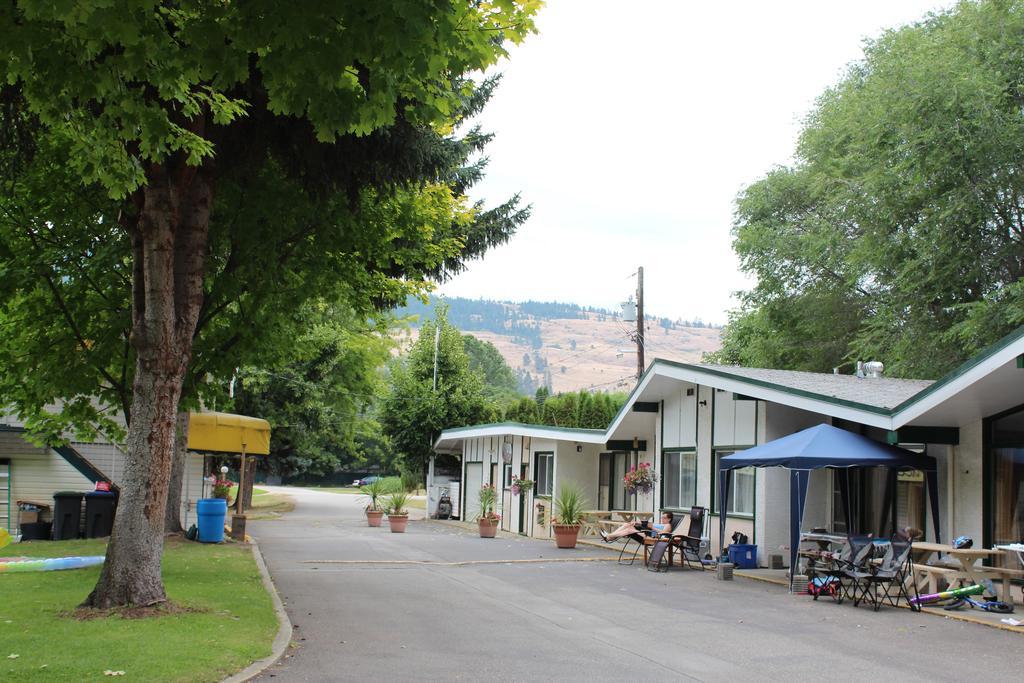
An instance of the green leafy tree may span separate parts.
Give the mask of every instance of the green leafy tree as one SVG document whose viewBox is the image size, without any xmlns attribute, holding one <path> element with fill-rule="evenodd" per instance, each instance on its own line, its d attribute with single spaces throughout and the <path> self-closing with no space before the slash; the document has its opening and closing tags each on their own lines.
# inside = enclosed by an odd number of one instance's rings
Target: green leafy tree
<svg viewBox="0 0 1024 683">
<path fill-rule="evenodd" d="M 262 258 L 298 264 L 289 272 L 300 277 L 267 283 L 282 290 L 314 288 L 300 276 L 319 273 L 321 281 L 346 283 L 358 314 L 370 305 L 393 306 L 410 292 L 407 282 L 448 272 L 510 235 L 509 204 L 489 216 L 465 204 L 455 189 L 473 177 L 445 174 L 457 152 L 445 137 L 474 93 L 466 74 L 488 67 L 502 55 L 504 39 L 521 40 L 531 29 L 536 3 L 376 2 L 366 6 L 331 1 L 314 7 L 270 3 L 161 3 L 117 0 L 68 4 L 11 4 L 0 11 L 5 180 L 14 187 L 16 225 L 24 232 L 39 231 L 59 216 L 47 200 L 53 193 L 39 184 L 47 166 L 63 164 L 74 176 L 73 189 L 111 201 L 94 219 L 72 227 L 98 237 L 116 225 L 129 245 L 130 300 L 128 341 L 134 360 L 126 446 L 128 454 L 119 512 L 101 578 L 86 604 L 96 607 L 155 604 L 166 600 L 160 575 L 164 517 L 178 406 L 194 357 L 196 330 L 219 311 L 207 303 L 205 286 L 213 269 L 258 265 L 260 254 L 236 250 L 269 235 Z M 241 231 L 216 220 L 223 199 L 227 205 L 251 207 Z M 430 209 L 449 215 L 443 224 L 401 221 L 396 232 L 394 218 Z M 340 257 L 353 268 L 330 271 L 324 262 Z M 218 327 L 225 345 L 231 343 L 233 327 Z M 252 281 L 228 279 L 221 286 L 241 288 Z M 217 344 L 211 344 L 210 365 L 218 364 Z M 274 190 L 264 197 L 255 192 L 261 184 Z M 376 229 L 362 230 L 367 213 Z M 434 182 L 434 195 L 418 191 Z"/>
<path fill-rule="evenodd" d="M 483 373 L 484 382 L 484 394 L 491 400 L 499 404 L 507 404 L 517 399 L 520 395 L 518 389 L 518 383 L 514 372 L 496 347 L 492 343 L 478 339 L 470 334 L 464 334 L 463 339 L 470 371 Z"/>
<path fill-rule="evenodd" d="M 743 269 L 758 279 L 723 334 L 723 349 L 715 360 L 823 371 L 860 358 L 884 360 L 892 375 L 937 377 L 1024 322 L 1021 281 L 1024 270 L 1024 176 L 1021 172 L 1024 132 L 1020 113 L 1024 100 L 1024 64 L 1013 47 L 1024 43 L 1024 2 L 1005 0 L 964 2 L 912 25 L 889 31 L 867 44 L 863 61 L 853 64 L 843 79 L 820 97 L 801 134 L 794 167 L 777 169 L 745 190 L 738 200 L 734 245 Z"/>
<path fill-rule="evenodd" d="M 537 403 L 533 397 L 524 396 L 507 408 L 504 415 L 504 420 L 512 422 L 517 422 L 525 424 L 541 424 Z"/>
<path fill-rule="evenodd" d="M 391 364 L 389 390 L 381 403 L 380 420 L 385 433 L 402 460 L 404 470 L 416 468 L 424 472 L 436 438 L 443 429 L 493 421 L 496 415 L 495 408 L 485 395 L 483 373 L 470 369 L 462 333 L 447 323 L 445 307 L 440 306 L 435 309 L 435 320 L 424 322 L 417 340 L 406 355 Z M 437 383 L 434 387 L 435 333 L 439 328 L 440 334 L 437 346 Z"/>
<path fill-rule="evenodd" d="M 356 440 L 362 434 L 359 427 L 363 415 L 379 393 L 379 369 L 386 361 L 393 343 L 374 326 L 354 318 L 349 312 L 320 303 L 309 306 L 306 330 L 292 341 L 294 359 L 280 367 L 242 369 L 234 402 L 235 410 L 268 419 L 272 424 L 270 470 L 284 476 L 299 474 L 322 475 L 332 472 L 339 466 L 359 463 L 362 459 Z"/>
</svg>

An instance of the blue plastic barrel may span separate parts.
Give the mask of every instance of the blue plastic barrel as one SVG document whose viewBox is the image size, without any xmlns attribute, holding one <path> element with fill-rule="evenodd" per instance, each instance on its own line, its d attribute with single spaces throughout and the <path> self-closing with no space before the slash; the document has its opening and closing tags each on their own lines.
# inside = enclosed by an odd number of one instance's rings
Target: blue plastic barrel
<svg viewBox="0 0 1024 683">
<path fill-rule="evenodd" d="M 210 498 L 208 499 L 200 499 L 197 504 L 198 526 L 198 538 L 200 542 L 211 543 L 218 543 L 224 540 L 224 528 L 227 509 L 227 500 L 219 498 Z"/>
</svg>

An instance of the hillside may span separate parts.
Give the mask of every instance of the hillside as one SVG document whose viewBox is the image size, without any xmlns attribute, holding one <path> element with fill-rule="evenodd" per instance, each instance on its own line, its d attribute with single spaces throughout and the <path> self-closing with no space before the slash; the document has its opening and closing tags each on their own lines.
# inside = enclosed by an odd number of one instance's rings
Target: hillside
<svg viewBox="0 0 1024 683">
<path fill-rule="evenodd" d="M 520 379 L 520 388 L 528 394 L 546 383 L 555 393 L 590 388 L 605 390 L 630 390 L 636 371 L 636 345 L 631 336 L 636 324 L 624 322 L 619 314 L 600 309 L 587 309 L 571 304 L 534 302 L 513 303 L 453 298 L 445 300 L 449 307 L 449 321 L 464 332 L 495 345 Z M 703 353 L 720 348 L 719 330 L 696 321 L 677 321 L 647 316 L 645 342 L 647 364 L 657 357 L 686 362 L 698 362 Z M 399 311 L 400 315 L 414 316 L 412 327 L 402 333 L 404 346 L 413 342 L 417 335 L 416 325 L 420 317 L 433 317 L 433 307 L 417 303 Z"/>
</svg>

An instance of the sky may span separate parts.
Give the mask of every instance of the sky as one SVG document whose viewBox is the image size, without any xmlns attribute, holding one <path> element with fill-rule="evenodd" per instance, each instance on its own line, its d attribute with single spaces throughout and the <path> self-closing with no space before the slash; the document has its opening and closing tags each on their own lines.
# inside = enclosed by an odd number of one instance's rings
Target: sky
<svg viewBox="0 0 1024 683">
<path fill-rule="evenodd" d="M 755 284 L 741 273 L 730 243 L 734 206 L 737 193 L 775 166 L 790 164 L 801 125 L 818 95 L 839 80 L 848 64 L 861 58 L 864 40 L 954 4 L 943 0 L 859 0 L 855 2 L 786 0 L 710 3 L 687 0 L 663 1 L 550 0 L 537 18 L 539 33 L 515 48 L 497 70 L 503 74 L 502 83 L 477 122 L 496 136 L 487 149 L 488 175 L 471 195 L 491 206 L 518 192 L 532 208 L 531 218 L 508 244 L 496 248 L 438 289 L 442 295 L 517 301 L 560 301 L 614 309 L 636 291 L 635 271 L 643 266 L 645 311 L 648 315 L 725 324 L 728 310 L 738 305 L 733 293 Z"/>
</svg>

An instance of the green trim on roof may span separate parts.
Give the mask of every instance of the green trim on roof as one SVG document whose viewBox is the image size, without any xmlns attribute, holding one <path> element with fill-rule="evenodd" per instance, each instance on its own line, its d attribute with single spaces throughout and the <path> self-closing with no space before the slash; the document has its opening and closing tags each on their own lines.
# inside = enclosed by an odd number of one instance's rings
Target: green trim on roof
<svg viewBox="0 0 1024 683">
<path fill-rule="evenodd" d="M 119 490 L 118 486 L 106 475 L 94 465 L 89 460 L 70 444 L 52 445 L 43 447 L 53 450 L 65 460 L 83 476 L 92 482 L 103 481 L 109 483 L 113 490 Z M 0 431 L 23 434 L 28 431 L 23 427 L 5 425 L 0 425 Z"/>
<path fill-rule="evenodd" d="M 536 429 L 555 432 L 572 433 L 595 436 L 604 434 L 606 430 L 598 429 L 565 428 L 548 425 L 529 424 L 514 422 L 503 422 L 501 423 L 489 423 L 451 428 L 442 430 L 442 434 L 453 434 L 459 432 L 490 428 L 515 428 Z"/>
<path fill-rule="evenodd" d="M 907 408 L 939 390 L 1019 340 L 1024 339 L 1024 326 L 1021 326 L 927 387 L 921 390 L 893 408 L 886 408 L 812 392 L 704 366 L 657 358 L 648 366 L 620 409 L 613 418 L 606 430 L 598 430 L 554 427 L 546 425 L 529 425 L 515 422 L 495 423 L 448 429 L 443 431 L 454 435 L 462 431 L 491 427 L 516 427 L 592 435 L 607 434 L 611 429 L 633 405 L 633 400 L 649 375 L 660 365 L 691 371 L 696 373 L 725 378 L 742 383 L 778 391 L 782 393 L 891 418 Z M 1017 367 L 1024 367 L 1024 353 L 1017 357 Z"/>
<path fill-rule="evenodd" d="M 58 446 L 50 446 L 56 452 L 81 474 L 92 482 L 104 481 L 110 484 L 112 489 L 118 490 L 118 487 L 75 448 L 69 444 Z"/>
<path fill-rule="evenodd" d="M 830 396 L 787 386 L 703 366 L 656 358 L 653 365 L 660 363 L 673 367 L 730 379 L 752 385 L 779 391 L 785 393 L 852 408 L 881 415 L 889 416 L 892 414 L 889 409 Z"/>
<path fill-rule="evenodd" d="M 919 443 L 957 445 L 959 444 L 959 428 L 955 427 L 911 426 L 904 426 L 896 430 L 887 431 L 887 442 L 891 445 Z"/>
<path fill-rule="evenodd" d="M 645 370 L 628 396 L 623 405 L 610 422 L 608 428 L 604 431 L 607 433 L 611 428 L 630 407 L 634 396 L 643 384 L 648 375 L 652 373 L 658 362 L 664 362 L 656 358 Z"/>
<path fill-rule="evenodd" d="M 916 403 L 957 379 L 984 362 L 997 353 L 1003 350 L 1019 340 L 1024 339 L 1024 325 L 988 347 L 936 381 L 932 384 L 893 408 L 891 414 L 895 414 Z"/>
</svg>

